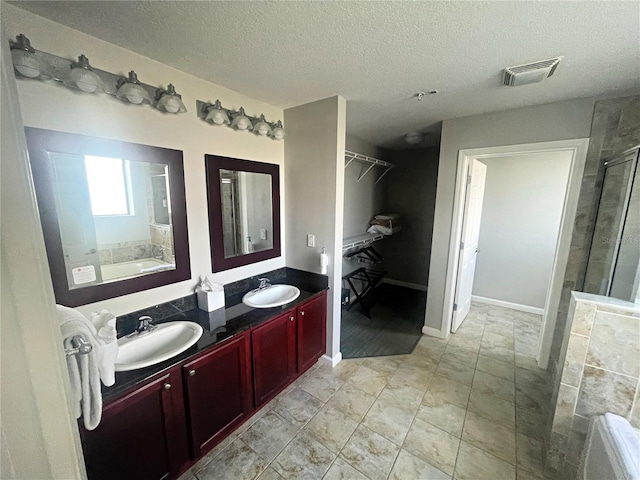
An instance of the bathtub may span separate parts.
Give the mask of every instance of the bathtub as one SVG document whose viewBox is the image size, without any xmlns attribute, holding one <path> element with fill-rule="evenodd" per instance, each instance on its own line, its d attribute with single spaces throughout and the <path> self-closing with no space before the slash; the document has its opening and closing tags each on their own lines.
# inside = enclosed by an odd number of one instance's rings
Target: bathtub
<svg viewBox="0 0 640 480">
<path fill-rule="evenodd" d="M 175 265 L 156 259 L 149 258 L 107 265 L 101 265 L 101 269 L 103 282 L 108 282 L 125 278 L 133 277 L 167 270 L 174 269 Z"/>
</svg>

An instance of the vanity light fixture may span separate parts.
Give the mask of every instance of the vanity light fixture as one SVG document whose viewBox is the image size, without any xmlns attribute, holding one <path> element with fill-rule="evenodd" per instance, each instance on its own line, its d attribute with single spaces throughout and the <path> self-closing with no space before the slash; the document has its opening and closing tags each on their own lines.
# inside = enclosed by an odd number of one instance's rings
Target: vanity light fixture
<svg viewBox="0 0 640 480">
<path fill-rule="evenodd" d="M 253 128 L 255 132 L 262 136 L 270 135 L 273 131 L 270 125 L 266 122 L 264 114 L 261 114 L 258 120 L 253 124 Z"/>
<path fill-rule="evenodd" d="M 86 93 L 106 93 L 128 103 L 139 104 L 147 103 L 164 112 L 171 113 L 185 113 L 186 109 L 179 94 L 177 94 L 173 85 L 169 84 L 166 90 L 142 83 L 138 79 L 132 70 L 127 78 L 91 66 L 88 59 L 85 55 L 79 55 L 77 62 L 62 57 L 34 49 L 25 35 L 19 34 L 14 41 L 9 40 L 12 59 L 17 78 L 46 80 L 50 79 Z"/>
<path fill-rule="evenodd" d="M 237 128 L 239 130 L 246 130 L 250 131 L 254 129 L 251 121 L 248 116 L 246 116 L 243 106 L 239 108 L 241 109 L 236 113 L 231 115 L 233 119 L 231 123 L 231 127 Z"/>
<path fill-rule="evenodd" d="M 156 109 L 170 113 L 182 113 L 186 112 L 186 108 L 183 103 L 181 95 L 177 94 L 175 88 L 172 84 L 169 84 L 166 90 L 161 89 L 157 89 L 156 94 L 156 101 L 157 99 Z"/>
<path fill-rule="evenodd" d="M 134 104 L 151 103 L 151 98 L 148 92 L 141 86 L 136 74 L 134 71 L 130 71 L 127 78 L 122 77 L 117 84 L 117 92 L 116 97 L 121 100 Z"/>
<path fill-rule="evenodd" d="M 206 114 L 205 120 L 210 123 L 218 125 L 226 124 L 230 124 L 228 110 L 224 109 L 221 104 L 219 98 L 214 104 L 208 107 Z"/>
<path fill-rule="evenodd" d="M 31 45 L 29 40 L 25 35 L 21 34 L 16 37 L 16 41 L 10 44 L 11 55 L 13 64 L 18 73 L 27 78 L 50 78 L 51 76 L 47 71 L 46 65 L 38 55 L 36 51 Z"/>
<path fill-rule="evenodd" d="M 264 113 L 258 117 L 248 116 L 242 106 L 237 111 L 224 108 L 219 99 L 212 103 L 205 102 L 198 100 L 196 103 L 198 117 L 207 122 L 214 125 L 227 125 L 239 130 L 250 131 L 259 136 L 267 136 L 273 139 L 280 140 L 285 137 L 285 132 L 282 121 L 270 122 L 265 118 Z"/>
<path fill-rule="evenodd" d="M 68 86 L 79 89 L 87 93 L 103 92 L 105 88 L 104 83 L 99 75 L 94 72 L 92 67 L 90 66 L 88 58 L 84 55 L 80 55 L 77 62 L 70 63 L 70 72 L 68 77 L 63 83 Z"/>
</svg>

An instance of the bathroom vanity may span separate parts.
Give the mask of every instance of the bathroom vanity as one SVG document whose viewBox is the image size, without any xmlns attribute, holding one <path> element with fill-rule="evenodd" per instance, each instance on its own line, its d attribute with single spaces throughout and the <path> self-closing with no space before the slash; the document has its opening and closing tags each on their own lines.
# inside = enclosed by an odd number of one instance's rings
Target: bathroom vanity
<svg viewBox="0 0 640 480">
<path fill-rule="evenodd" d="M 116 374 L 116 385 L 103 389 L 104 408 L 101 424 L 93 432 L 80 429 L 89 479 L 174 479 L 242 424 L 258 409 L 274 397 L 315 363 L 326 350 L 326 288 L 301 290 L 301 294 L 296 300 L 281 307 L 254 309 L 240 303 L 219 311 L 205 312 L 197 309 L 186 311 L 162 321 L 187 320 L 199 323 L 205 331 L 197 344 L 176 357 L 151 367 Z"/>
</svg>

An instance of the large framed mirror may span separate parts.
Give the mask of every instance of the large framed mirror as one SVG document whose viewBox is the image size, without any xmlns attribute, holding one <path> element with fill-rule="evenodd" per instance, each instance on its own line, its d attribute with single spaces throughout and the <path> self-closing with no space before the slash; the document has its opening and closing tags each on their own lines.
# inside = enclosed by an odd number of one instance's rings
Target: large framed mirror
<svg viewBox="0 0 640 480">
<path fill-rule="evenodd" d="M 25 131 L 50 270 L 57 303 L 73 307 L 181 281 L 191 279 L 189 254 L 182 151 L 28 127 Z"/>
<path fill-rule="evenodd" d="M 205 159 L 209 213 L 209 224 L 212 264 L 213 273 L 281 256 L 280 233 L 280 208 L 279 165 L 205 154 Z"/>
</svg>

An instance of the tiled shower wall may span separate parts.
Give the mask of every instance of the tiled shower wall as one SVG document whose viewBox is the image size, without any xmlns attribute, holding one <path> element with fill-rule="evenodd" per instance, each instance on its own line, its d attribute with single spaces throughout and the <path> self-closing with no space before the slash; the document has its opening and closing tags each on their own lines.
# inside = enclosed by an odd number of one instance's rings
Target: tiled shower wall
<svg viewBox="0 0 640 480">
<path fill-rule="evenodd" d="M 640 143 L 640 94 L 628 97 L 599 101 L 595 104 L 588 151 L 581 187 L 569 256 L 551 349 L 549 369 L 551 373 L 553 387 L 551 406 L 555 405 L 559 390 L 564 360 L 563 352 L 566 348 L 569 335 L 567 321 L 572 291 L 581 291 L 588 258 L 589 246 L 593 231 L 602 182 L 605 161 Z"/>
<path fill-rule="evenodd" d="M 580 455 L 584 445 L 590 417 L 610 412 L 625 417 L 636 428 L 640 428 L 640 305 L 600 296 L 574 292 L 571 299 L 569 316 L 570 332 L 556 404 L 551 410 L 553 416 L 549 449 L 546 456 L 548 464 L 557 470 L 566 473 L 567 478 L 573 478 L 580 462 Z"/>
</svg>

